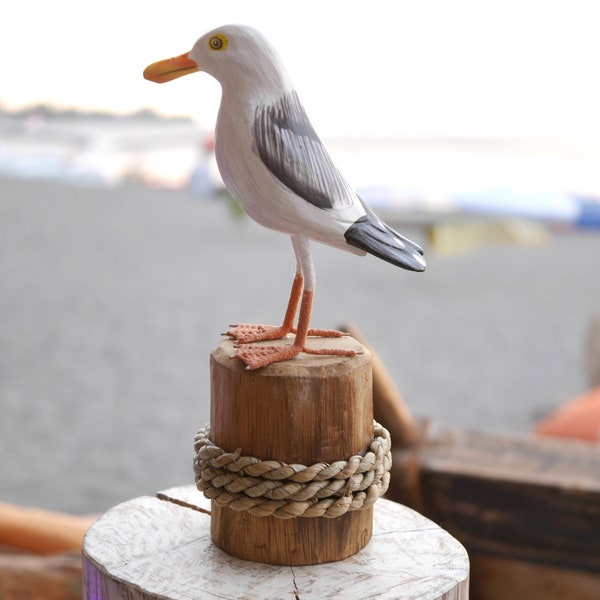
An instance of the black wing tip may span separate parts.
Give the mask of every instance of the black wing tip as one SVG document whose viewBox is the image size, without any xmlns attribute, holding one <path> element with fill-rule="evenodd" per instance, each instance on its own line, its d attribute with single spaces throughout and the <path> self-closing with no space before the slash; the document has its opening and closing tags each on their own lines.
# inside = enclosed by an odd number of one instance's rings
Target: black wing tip
<svg viewBox="0 0 600 600">
<path fill-rule="evenodd" d="M 421 254 L 417 253 L 390 253 L 392 252 L 379 253 L 371 250 L 370 253 L 385 261 L 407 270 L 415 272 L 422 272 L 426 270 L 426 262 Z"/>
<path fill-rule="evenodd" d="M 359 219 L 346 230 L 345 235 L 346 242 L 350 245 L 361 249 L 385 261 L 407 270 L 422 272 L 426 270 L 426 262 L 423 256 L 422 248 L 407 238 L 399 234 L 378 220 L 366 216 Z"/>
</svg>

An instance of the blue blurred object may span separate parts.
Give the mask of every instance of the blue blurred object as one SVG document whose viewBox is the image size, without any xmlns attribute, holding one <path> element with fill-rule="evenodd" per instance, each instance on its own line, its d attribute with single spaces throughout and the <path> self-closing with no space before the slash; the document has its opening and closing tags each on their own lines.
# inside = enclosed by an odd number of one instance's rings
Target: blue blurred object
<svg viewBox="0 0 600 600">
<path fill-rule="evenodd" d="M 600 198 L 596 198 L 576 197 L 580 208 L 579 214 L 575 222 L 575 227 L 586 229 L 596 229 L 600 228 Z"/>
</svg>

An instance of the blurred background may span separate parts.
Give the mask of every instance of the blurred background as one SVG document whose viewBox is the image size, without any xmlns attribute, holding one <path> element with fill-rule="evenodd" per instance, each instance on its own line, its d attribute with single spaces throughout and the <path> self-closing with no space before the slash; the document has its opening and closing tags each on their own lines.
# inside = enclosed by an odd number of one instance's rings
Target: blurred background
<svg viewBox="0 0 600 600">
<path fill-rule="evenodd" d="M 361 258 L 317 245 L 313 249 L 318 283 L 312 324 L 326 328 L 354 322 L 380 355 L 414 415 L 463 428 L 522 433 L 561 403 L 589 388 L 585 345 L 591 321 L 600 310 L 600 81 L 596 75 L 600 46 L 596 2 L 477 1 L 368 2 L 307 0 L 282 12 L 280 1 L 142 4 L 108 1 L 95 5 L 58 0 L 52 3 L 25 1 L 6 7 L 0 27 L 0 404 L 0 500 L 80 513 L 100 512 L 125 499 L 192 481 L 193 436 L 209 418 L 209 355 L 230 322 L 280 322 L 295 264 L 288 237 L 259 227 L 239 212 L 223 188 L 212 156 L 213 132 L 220 95 L 218 83 L 202 73 L 159 86 L 141 78 L 145 65 L 189 50 L 200 35 L 221 24 L 236 22 L 258 27 L 280 51 L 313 124 L 344 174 L 383 219 L 425 246 L 429 269 L 423 274 L 405 273 L 371 257 Z"/>
</svg>

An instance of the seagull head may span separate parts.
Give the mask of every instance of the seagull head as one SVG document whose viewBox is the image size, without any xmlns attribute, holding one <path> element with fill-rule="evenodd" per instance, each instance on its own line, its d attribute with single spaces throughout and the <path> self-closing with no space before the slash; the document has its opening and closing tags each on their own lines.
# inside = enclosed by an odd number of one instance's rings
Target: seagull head
<svg viewBox="0 0 600 600">
<path fill-rule="evenodd" d="M 224 92 L 235 85 L 238 89 L 245 87 L 272 91 L 279 93 L 290 88 L 289 80 L 282 62 L 274 48 L 261 33 L 250 27 L 238 25 L 227 25 L 208 32 L 198 39 L 190 51 L 175 57 L 153 63 L 144 70 L 144 78 L 157 83 L 163 83 L 193 72 L 204 71 L 219 81 Z"/>
</svg>

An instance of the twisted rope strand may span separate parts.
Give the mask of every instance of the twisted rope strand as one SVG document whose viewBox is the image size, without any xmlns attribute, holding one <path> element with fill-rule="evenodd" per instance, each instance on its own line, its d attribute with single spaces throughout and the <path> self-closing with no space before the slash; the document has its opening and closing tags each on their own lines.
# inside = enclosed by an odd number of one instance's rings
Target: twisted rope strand
<svg viewBox="0 0 600 600">
<path fill-rule="evenodd" d="M 273 516 L 278 518 L 317 517 L 335 518 L 349 511 L 369 508 L 388 490 L 391 465 L 391 443 L 389 433 L 379 424 L 374 421 L 374 438 L 364 455 L 354 455 L 346 461 L 342 460 L 330 464 L 322 463 L 307 466 L 270 460 L 264 461 L 254 457 L 241 456 L 241 449 L 227 453 L 210 440 L 210 429 L 207 425 L 196 434 L 194 447 L 196 453 L 194 464 L 196 487 L 220 507 L 228 506 L 235 511 L 245 511 L 258 516 Z"/>
</svg>

